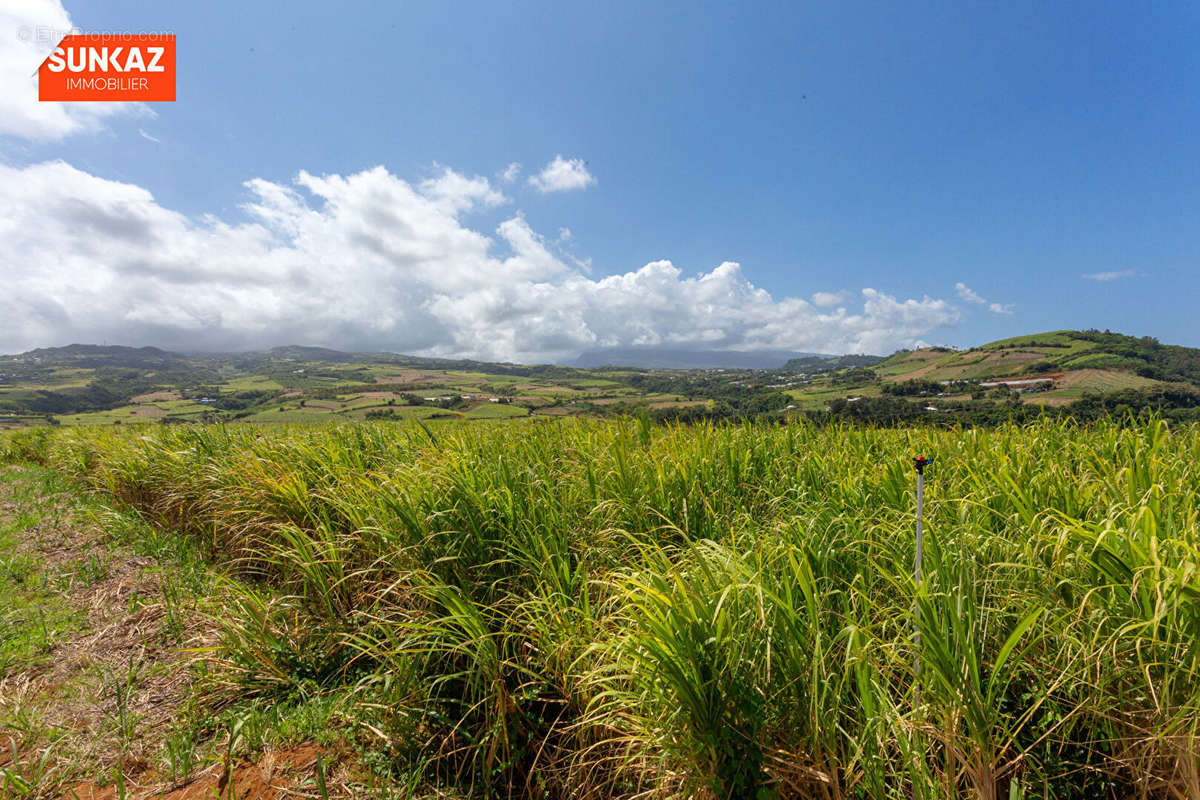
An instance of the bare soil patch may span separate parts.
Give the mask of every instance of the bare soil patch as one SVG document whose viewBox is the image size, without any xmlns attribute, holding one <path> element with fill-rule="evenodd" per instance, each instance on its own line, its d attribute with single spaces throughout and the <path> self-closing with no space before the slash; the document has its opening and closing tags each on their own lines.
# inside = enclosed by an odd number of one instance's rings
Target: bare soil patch
<svg viewBox="0 0 1200 800">
<path fill-rule="evenodd" d="M 175 401 L 183 399 L 178 391 L 158 391 L 135 396 L 131 398 L 131 402 L 136 404 Z"/>
<path fill-rule="evenodd" d="M 255 763 L 242 763 L 228 771 L 218 764 L 213 765 L 185 784 L 175 788 L 130 793 L 129 800 L 147 800 L 154 797 L 163 800 L 210 800 L 215 797 L 235 797 L 241 800 L 282 800 L 286 798 L 307 798 L 316 796 L 317 760 L 321 753 L 316 745 L 305 745 L 277 751 L 269 751 Z M 112 786 L 100 786 L 88 780 L 76 785 L 63 795 L 62 800 L 119 800 L 118 788 Z"/>
<path fill-rule="evenodd" d="M 412 383 L 424 380 L 430 376 L 418 370 L 400 370 L 391 374 L 379 376 L 375 377 L 375 382 L 379 384 L 399 384 Z"/>
<path fill-rule="evenodd" d="M 943 373 L 941 377 L 950 379 L 967 374 L 972 368 L 984 363 L 990 365 L 993 370 L 1002 370 L 1022 364 L 1035 362 L 1046 358 L 1043 354 L 1034 351 L 1012 350 L 1006 350 L 997 352 L 987 352 L 981 357 L 952 366 L 940 365 L 934 362 L 904 375 L 892 376 L 889 380 L 898 381 L 914 379 L 922 379 L 934 373 Z"/>
<path fill-rule="evenodd" d="M 1063 388 L 1140 388 L 1154 384 L 1154 380 L 1126 371 L 1098 369 L 1081 369 L 1066 373 L 1056 384 Z"/>
<path fill-rule="evenodd" d="M 578 390 L 566 386 L 558 385 L 542 385 L 530 383 L 519 383 L 514 388 L 519 391 L 537 391 L 545 393 L 578 394 Z"/>
</svg>

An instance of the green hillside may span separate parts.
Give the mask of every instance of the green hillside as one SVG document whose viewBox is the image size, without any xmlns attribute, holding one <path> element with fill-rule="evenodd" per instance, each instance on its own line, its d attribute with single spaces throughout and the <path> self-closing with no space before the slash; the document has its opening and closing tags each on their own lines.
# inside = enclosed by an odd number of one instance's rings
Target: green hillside
<svg viewBox="0 0 1200 800">
<path fill-rule="evenodd" d="M 896 380 L 918 378 L 934 380 L 973 380 L 1085 369 L 1098 369 L 1128 371 L 1153 380 L 1188 382 L 1200 385 L 1200 350 L 1174 345 L 1164 345 L 1151 337 L 1137 338 L 1112 332 L 1059 330 L 1000 340 L 966 350 L 935 348 L 899 352 L 874 366 L 878 374 Z"/>
<path fill-rule="evenodd" d="M 667 419 L 678 413 L 723 417 L 782 411 L 790 399 L 776 385 L 789 376 L 781 370 L 668 370 L 564 367 L 556 365 L 526 365 L 428 358 L 382 353 L 348 353 L 317 347 L 286 346 L 260 352 L 191 354 L 172 353 L 155 348 L 73 345 L 0 357 L 0 428 L 33 424 L 90 425 L 223 422 L 274 423 L 317 423 L 367 420 L 501 421 L 537 417 L 646 413 Z"/>
<path fill-rule="evenodd" d="M 1053 377 L 1051 388 L 1039 400 L 1073 399 L 1083 392 L 1149 388 L 1157 384 L 1188 384 L 1200 386 L 1200 350 L 1174 345 L 1165 345 L 1150 337 L 1139 338 L 1111 332 L 1061 330 L 1003 339 L 966 350 L 931 348 L 899 352 L 874 366 L 874 371 L 883 381 L 900 382 L 917 380 L 943 382 L 963 381 L 988 382 L 993 380 Z"/>
<path fill-rule="evenodd" d="M 227 354 L 177 354 L 157 349 L 81 345 L 37 350 L 15 356 L 0 356 L 0 428 L 32 424 L 91 425 L 212 422 L 311 423 L 363 420 L 497 421 L 543 417 L 644 415 L 670 421 L 800 415 L 824 419 L 827 414 L 865 422 L 986 424 L 1024 418 L 1044 407 L 1086 419 L 1147 409 L 1192 412 L 1200 406 L 1200 350 L 1108 332 L 1062 330 L 1009 338 L 962 350 L 938 347 L 899 352 L 887 358 L 858 355 L 793 359 L 775 369 L 621 369 L 505 364 L 424 358 L 382 353 L 345 353 L 324 348 L 289 346 L 260 352 Z"/>
<path fill-rule="evenodd" d="M 1200 350 L 1104 331 L 1057 330 L 999 340 L 965 350 L 937 347 L 901 351 L 874 363 L 827 372 L 811 371 L 789 393 L 797 410 L 811 414 L 827 413 L 857 421 L 888 424 L 938 423 L 989 424 L 1010 419 L 1022 422 L 1049 409 L 1084 420 L 1153 410 L 1179 420 L 1193 419 L 1200 404 Z"/>
</svg>

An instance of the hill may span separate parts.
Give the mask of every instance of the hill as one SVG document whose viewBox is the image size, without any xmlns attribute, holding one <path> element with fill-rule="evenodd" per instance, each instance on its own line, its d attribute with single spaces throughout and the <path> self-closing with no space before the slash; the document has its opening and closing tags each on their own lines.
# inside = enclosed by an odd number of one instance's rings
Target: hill
<svg viewBox="0 0 1200 800">
<path fill-rule="evenodd" d="M 1 357 L 5 360 L 15 359 L 32 364 L 62 365 L 67 364 L 85 364 L 92 367 L 105 366 L 159 368 L 179 363 L 183 358 L 179 355 L 152 346 L 138 347 L 80 344 L 72 344 L 63 347 L 39 348 L 14 357 Z"/>
<path fill-rule="evenodd" d="M 554 365 L 524 365 L 379 353 L 350 353 L 319 347 L 292 345 L 245 353 L 174 353 L 155 348 L 72 345 L 0 357 L 0 426 L 35 424 L 119 424 L 232 421 L 265 422 L 318 422 L 373 419 L 491 420 L 546 416 L 648 413 L 666 416 L 682 413 L 728 416 L 784 409 L 789 398 L 769 385 L 776 379 L 763 371 L 729 369 L 714 372 L 601 367 L 586 369 Z M 769 359 L 777 367 L 791 354 L 781 353 Z"/>
<path fill-rule="evenodd" d="M 884 360 L 882 356 L 850 354 L 842 356 L 811 356 L 789 359 L 783 366 L 783 371 L 795 373 L 810 373 L 823 372 L 854 368 L 870 367 Z"/>
<path fill-rule="evenodd" d="M 1151 410 L 1178 421 L 1200 420 L 1200 350 L 1104 331 L 1057 330 L 995 341 L 965 350 L 937 347 L 899 352 L 874 364 L 809 375 L 789 392 L 798 408 L 811 414 L 823 411 L 840 418 L 882 424 L 990 424 L 1007 420 L 1024 421 L 1045 413 L 1063 414 L 1079 419 L 1126 415 Z"/>
<path fill-rule="evenodd" d="M 900 352 L 874 365 L 873 369 L 880 379 L 893 383 L 911 381 L 1001 383 L 1033 387 L 1044 383 L 1041 402 L 1078 398 L 1084 391 L 1108 391 L 1149 388 L 1162 383 L 1200 385 L 1200 350 L 1174 345 L 1165 345 L 1150 337 L 1138 338 L 1113 332 L 1060 330 L 1000 340 L 962 351 L 943 348 L 931 348 Z"/>
<path fill-rule="evenodd" d="M 585 351 L 571 365 L 582 369 L 608 366 L 656 369 L 776 369 L 790 361 L 800 359 L 814 359 L 820 361 L 836 358 L 836 356 L 778 350 L 730 351 L 656 347 L 613 347 Z"/>
<path fill-rule="evenodd" d="M 1200 403 L 1200 350 L 1110 332 L 1060 330 L 995 341 L 966 350 L 931 348 L 899 352 L 887 358 L 860 355 L 828 356 L 780 352 L 725 353 L 637 348 L 623 352 L 646 363 L 768 364 L 770 368 L 699 366 L 689 368 L 523 365 L 378 353 L 350 353 L 318 347 L 293 345 L 246 353 L 174 353 L 156 348 L 77 344 L 0 357 L 0 425 L 230 421 L 267 422 L 318 422 L 370 419 L 494 420 L 547 416 L 603 416 L 633 414 L 678 421 L 797 414 L 893 424 L 938 423 L 985 424 L 1030 416 L 1045 408 L 1085 418 L 1151 408 L 1191 419 Z"/>
</svg>

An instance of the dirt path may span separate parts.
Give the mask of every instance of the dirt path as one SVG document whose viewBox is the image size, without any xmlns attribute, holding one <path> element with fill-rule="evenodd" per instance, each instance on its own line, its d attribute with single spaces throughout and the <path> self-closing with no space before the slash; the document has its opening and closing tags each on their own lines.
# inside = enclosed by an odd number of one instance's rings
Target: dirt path
<svg viewBox="0 0 1200 800">
<path fill-rule="evenodd" d="M 48 470 L 0 466 L 0 798 L 190 798 L 237 797 L 246 800 L 317 796 L 317 761 L 321 750 L 311 745 L 266 751 L 252 763 L 219 757 L 221 731 L 189 731 L 178 724 L 192 696 L 196 660 L 217 638 L 209 617 L 199 612 L 195 576 L 119 543 L 110 527 L 121 520 L 100 506 L 72 495 Z"/>
</svg>

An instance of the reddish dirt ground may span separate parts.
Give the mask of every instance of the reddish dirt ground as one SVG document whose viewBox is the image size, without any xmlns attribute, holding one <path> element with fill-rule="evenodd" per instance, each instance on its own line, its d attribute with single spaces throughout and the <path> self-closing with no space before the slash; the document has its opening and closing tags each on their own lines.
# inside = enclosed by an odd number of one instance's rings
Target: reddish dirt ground
<svg viewBox="0 0 1200 800">
<path fill-rule="evenodd" d="M 216 764 L 183 785 L 165 790 L 134 792 L 127 794 L 128 800 L 212 800 L 216 798 L 236 798 L 240 800 L 289 800 L 293 798 L 311 798 L 316 796 L 317 762 L 321 750 L 314 745 L 306 745 L 281 751 L 268 753 L 255 763 L 243 763 L 228 772 Z M 118 789 L 113 786 L 100 786 L 91 782 L 81 782 L 62 795 L 62 800 L 118 800 Z"/>
</svg>

